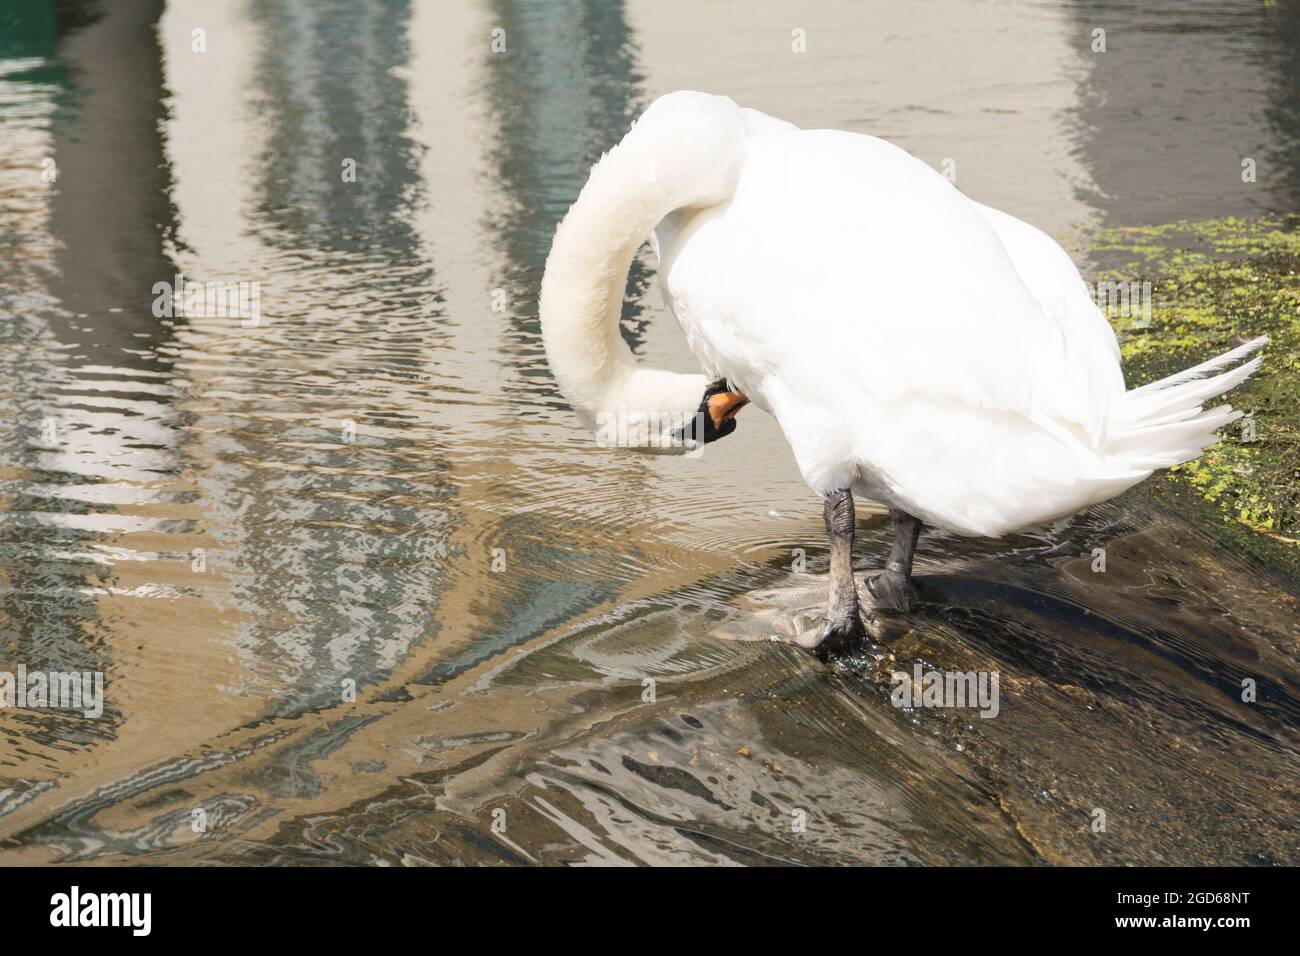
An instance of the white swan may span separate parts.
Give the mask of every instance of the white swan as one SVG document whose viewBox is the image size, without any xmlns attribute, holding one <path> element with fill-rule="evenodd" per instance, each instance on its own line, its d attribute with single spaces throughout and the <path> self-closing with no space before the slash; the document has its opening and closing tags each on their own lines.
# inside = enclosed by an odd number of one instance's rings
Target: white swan
<svg viewBox="0 0 1300 956">
<path fill-rule="evenodd" d="M 851 567 L 854 491 L 891 507 L 896 537 L 884 571 L 867 583 L 879 608 L 910 611 L 912 554 L 922 522 L 962 535 L 998 536 L 1057 520 L 1118 494 L 1158 469 L 1194 458 L 1217 440 L 1215 430 L 1241 415 L 1226 404 L 1204 411 L 1201 404 L 1245 380 L 1260 359 L 1237 364 L 1267 341 L 1263 337 L 1181 374 L 1126 392 L 1117 341 L 1068 255 L 1044 233 L 1004 213 L 971 201 L 927 165 L 879 138 L 836 131 L 802 130 L 719 96 L 679 91 L 657 100 L 600 163 L 555 233 L 538 303 L 548 361 L 562 391 L 587 424 L 644 422 L 625 442 L 656 447 L 676 433 L 691 442 L 713 440 L 735 429 L 735 411 L 748 400 L 777 417 L 808 485 L 823 498 L 831 546 L 830 605 L 825 629 L 806 640 L 809 647 L 852 640 L 863 632 Z M 631 258 L 648 236 L 657 252 L 662 289 L 706 375 L 680 374 L 638 366 L 620 336 L 619 320 Z"/>
</svg>

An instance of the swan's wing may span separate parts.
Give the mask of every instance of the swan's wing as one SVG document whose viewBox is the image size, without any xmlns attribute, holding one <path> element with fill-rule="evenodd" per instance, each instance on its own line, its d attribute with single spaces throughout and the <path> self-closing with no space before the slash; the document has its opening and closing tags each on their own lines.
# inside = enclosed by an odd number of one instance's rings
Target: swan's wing
<svg viewBox="0 0 1300 956">
<path fill-rule="evenodd" d="M 890 404 L 911 394 L 978 407 L 1012 411 L 1077 427 L 1089 441 L 1104 421 L 1104 395 L 1090 393 L 1091 363 L 1074 353 L 1064 312 L 1046 312 L 1022 280 L 998 234 L 972 202 L 922 162 L 880 139 L 832 131 L 798 131 L 754 137 L 733 201 L 692 216 L 677 235 L 665 259 L 666 291 L 688 332 L 706 333 L 715 351 L 736 356 L 757 370 L 805 365 L 816 377 L 829 376 L 832 365 L 877 401 Z M 852 392 L 836 386 L 836 395 L 846 399 Z"/>
</svg>

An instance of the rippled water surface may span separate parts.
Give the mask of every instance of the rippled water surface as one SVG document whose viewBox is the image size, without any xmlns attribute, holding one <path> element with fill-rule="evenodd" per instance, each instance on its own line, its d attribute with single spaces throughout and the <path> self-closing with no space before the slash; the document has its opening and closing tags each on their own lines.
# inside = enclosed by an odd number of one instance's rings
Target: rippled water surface
<svg viewBox="0 0 1300 956">
<path fill-rule="evenodd" d="M 558 395 L 541 354 L 535 295 L 551 234 L 592 164 L 655 95 L 683 86 L 720 92 L 798 123 L 884 134 L 936 166 L 953 159 L 962 189 L 1085 247 L 1089 227 L 1296 209 L 1300 24 L 1294 4 L 1139 2 L 873 3 L 333 2 L 58 4 L 15 0 L 0 14 L 0 669 L 102 671 L 105 714 L 0 710 L 0 862 L 609 863 L 1300 863 L 1300 642 L 1293 581 L 1224 544 L 1212 522 L 1148 487 L 1085 514 L 1058 535 L 982 542 L 922 537 L 919 612 L 881 627 L 869 652 L 828 666 L 769 638 L 808 625 L 823 603 L 825 551 L 820 514 L 774 424 L 756 412 L 698 461 L 597 449 Z M 892 707 L 887 672 L 914 665 L 1001 674 L 1000 714 Z M 644 361 L 688 370 L 692 360 L 658 297 L 648 256 L 632 273 L 623 332 Z M 154 315 L 155 285 L 174 278 L 258 282 L 261 318 Z M 879 519 L 860 520 L 859 565 L 878 566 L 888 539 Z M 1275 170 L 1248 189 L 1237 174 L 1244 150 Z M 1109 29 L 1104 60 L 1088 48 L 1095 27 Z M 1259 702 L 1240 702 L 1242 678 L 1257 680 Z"/>
</svg>

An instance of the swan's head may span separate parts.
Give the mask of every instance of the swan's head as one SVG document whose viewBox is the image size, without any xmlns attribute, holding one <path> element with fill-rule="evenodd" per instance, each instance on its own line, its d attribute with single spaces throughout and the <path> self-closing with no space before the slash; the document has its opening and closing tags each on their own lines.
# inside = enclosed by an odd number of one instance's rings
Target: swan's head
<svg viewBox="0 0 1300 956">
<path fill-rule="evenodd" d="M 594 430 L 598 444 L 604 447 L 624 448 L 655 453 L 698 455 L 704 446 L 730 434 L 736 429 L 735 415 L 748 400 L 745 396 L 730 390 L 724 381 L 709 383 L 705 376 L 681 374 L 635 366 L 604 392 L 602 398 L 591 407 L 574 406 L 581 420 Z"/>
<path fill-rule="evenodd" d="M 542 284 L 539 306 L 543 341 L 549 366 L 563 395 L 570 402 L 580 421 L 593 432 L 601 447 L 625 448 L 664 454 L 702 454 L 703 446 L 729 434 L 737 427 L 733 417 L 748 399 L 699 374 L 684 374 L 639 365 L 620 335 L 617 310 L 622 304 L 621 287 L 614 281 L 592 284 L 588 269 L 580 273 L 553 249 Z"/>
</svg>

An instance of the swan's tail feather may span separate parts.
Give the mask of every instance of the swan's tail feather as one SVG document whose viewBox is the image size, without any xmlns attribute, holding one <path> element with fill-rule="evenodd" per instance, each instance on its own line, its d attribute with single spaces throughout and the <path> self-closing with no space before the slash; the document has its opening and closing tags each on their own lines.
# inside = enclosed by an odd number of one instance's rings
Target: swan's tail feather
<svg viewBox="0 0 1300 956">
<path fill-rule="evenodd" d="M 1236 348 L 1191 368 L 1130 391 L 1130 396 L 1139 396 L 1154 392 L 1163 391 L 1186 382 L 1201 379 L 1206 373 L 1227 367 L 1262 348 L 1269 341 L 1267 336 L 1260 336 Z"/>
<path fill-rule="evenodd" d="M 1206 410 L 1202 404 L 1225 393 L 1243 382 L 1259 368 L 1261 358 L 1242 361 L 1268 343 L 1267 337 L 1259 337 L 1239 347 L 1194 367 L 1128 392 L 1114 419 L 1106 448 L 1106 457 L 1140 468 L 1152 470 L 1190 461 L 1219 440 L 1216 431 L 1244 414 L 1225 404 Z"/>
</svg>

